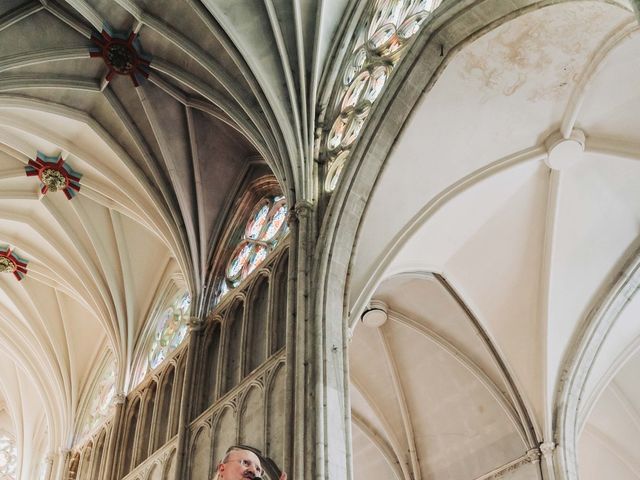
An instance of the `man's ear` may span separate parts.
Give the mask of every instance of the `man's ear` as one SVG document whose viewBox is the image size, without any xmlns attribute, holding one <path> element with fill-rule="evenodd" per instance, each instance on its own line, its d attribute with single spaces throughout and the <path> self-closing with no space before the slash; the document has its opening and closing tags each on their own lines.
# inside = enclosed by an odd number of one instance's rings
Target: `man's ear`
<svg viewBox="0 0 640 480">
<path fill-rule="evenodd" d="M 223 463 L 220 463 L 217 468 L 217 472 L 220 473 L 222 473 L 224 471 L 225 467 Z"/>
</svg>

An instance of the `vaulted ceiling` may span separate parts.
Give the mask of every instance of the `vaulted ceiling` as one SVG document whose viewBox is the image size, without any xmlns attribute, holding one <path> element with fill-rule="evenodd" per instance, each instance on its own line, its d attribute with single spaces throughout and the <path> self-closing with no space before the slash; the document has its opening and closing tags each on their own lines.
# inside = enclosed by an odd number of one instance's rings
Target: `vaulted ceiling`
<svg viewBox="0 0 640 480">
<path fill-rule="evenodd" d="M 348 287 L 353 326 L 372 296 L 388 303 L 389 320 L 379 328 L 356 327 L 350 350 L 356 475 L 374 478 L 475 478 L 523 457 L 537 441 L 549 440 L 555 394 L 564 359 L 584 318 L 634 254 L 640 216 L 639 33 L 630 2 L 620 1 L 530 2 L 467 38 L 435 79 L 411 88 L 424 88 L 378 179 L 359 231 Z M 199 294 L 207 278 L 210 255 L 223 229 L 230 205 L 255 168 L 269 165 L 291 201 L 317 198 L 313 159 L 318 93 L 339 64 L 340 51 L 332 50 L 332 41 L 365 2 L 330 1 L 100 0 L 5 0 L 0 3 L 0 241 L 29 262 L 25 279 L 0 274 L 0 389 L 6 417 L 0 408 L 0 427 L 13 428 L 25 455 L 42 458 L 52 446 L 71 445 L 82 396 L 106 348 L 112 351 L 119 368 L 119 391 L 127 391 L 134 355 L 155 300 L 169 284 Z M 591 378 L 589 407 L 580 415 L 584 434 L 579 447 L 587 452 L 614 437 L 624 444 L 637 435 L 637 393 L 633 385 L 634 355 L 620 356 L 639 335 L 632 327 L 621 331 Z M 25 166 L 40 153 L 64 162 L 82 175 L 78 194 L 70 200 L 60 191 L 42 194 L 39 178 L 26 175 Z M 111 61 L 125 71 L 137 53 L 150 60 L 149 79 L 114 74 L 102 57 L 89 55 L 108 39 L 107 35 L 136 36 L 137 50 L 115 51 Z M 587 138 L 560 170 L 548 166 L 554 131 L 570 137 L 578 129 Z M 611 455 L 612 468 L 638 479 L 638 458 L 633 450 L 621 448 Z M 478 1 L 445 2 L 444 8 L 458 8 L 461 29 Z M 605 421 L 614 410 L 617 424 Z"/>
<path fill-rule="evenodd" d="M 131 364 L 156 301 L 167 288 L 186 289 L 202 300 L 195 314 L 206 309 L 201 290 L 207 279 L 210 256 L 222 231 L 231 204 L 253 174 L 268 165 L 291 201 L 315 195 L 308 182 L 314 165 L 306 161 L 313 145 L 312 122 L 323 65 L 346 1 L 292 3 L 243 1 L 225 2 L 188 0 L 172 2 L 117 0 L 7 0 L 0 3 L 0 245 L 9 245 L 18 257 L 27 261 L 27 275 L 20 281 L 8 274 L 0 276 L 0 349 L 2 368 L 0 389 L 22 451 L 43 458 L 48 449 L 72 442 L 81 399 L 106 349 L 111 350 L 118 365 L 118 391 L 130 388 Z M 78 195 L 69 200 L 61 190 L 42 193 L 39 176 L 27 176 L 25 167 L 38 156 L 51 162 L 61 161 L 80 175 Z M 41 411 L 43 417 L 22 421 L 28 411 Z"/>
<path fill-rule="evenodd" d="M 612 292 L 626 265 L 637 259 L 640 217 L 640 89 L 640 30 L 630 3 L 578 1 L 523 8 L 499 19 L 482 31 L 473 32 L 450 54 L 437 77 L 411 87 L 424 90 L 395 141 L 374 188 L 360 227 L 351 272 L 349 295 L 353 338 L 350 349 L 356 453 L 356 472 L 373 479 L 446 478 L 483 478 L 519 462 L 532 469 L 524 478 L 538 468 L 528 462 L 527 453 L 543 442 L 554 443 L 560 390 L 586 325 L 595 325 L 594 311 L 608 305 L 603 296 Z M 626 324 L 609 334 L 594 363 L 581 373 L 588 377 L 578 418 L 580 478 L 639 478 L 637 444 L 640 404 L 632 375 L 640 333 L 636 303 L 625 305 L 615 325 Z M 388 321 L 375 329 L 362 325 L 358 318 L 371 298 L 387 303 Z M 453 50 L 445 27 L 433 33 L 433 42 Z M 414 69 L 420 71 L 434 51 L 426 46 Z M 630 282 L 616 302 L 621 306 L 638 285 Z M 472 17 L 492 16 L 496 13 L 488 8 Z M 461 6 L 459 26 L 468 13 Z"/>
</svg>

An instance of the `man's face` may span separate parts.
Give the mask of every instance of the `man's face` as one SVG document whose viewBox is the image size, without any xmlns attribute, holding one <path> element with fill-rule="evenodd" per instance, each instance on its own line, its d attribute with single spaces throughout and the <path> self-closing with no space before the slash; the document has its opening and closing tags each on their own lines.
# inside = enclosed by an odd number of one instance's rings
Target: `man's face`
<svg viewBox="0 0 640 480">
<path fill-rule="evenodd" d="M 246 450 L 232 450 L 227 456 L 224 462 L 218 466 L 218 472 L 221 478 L 225 480 L 240 480 L 248 478 L 262 477 L 262 468 L 259 458 L 253 452 Z"/>
</svg>

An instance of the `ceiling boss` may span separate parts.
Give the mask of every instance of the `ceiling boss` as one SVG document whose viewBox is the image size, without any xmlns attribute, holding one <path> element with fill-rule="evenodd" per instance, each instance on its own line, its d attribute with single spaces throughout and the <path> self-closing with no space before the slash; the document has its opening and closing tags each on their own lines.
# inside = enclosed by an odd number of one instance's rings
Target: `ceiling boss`
<svg viewBox="0 0 640 480">
<path fill-rule="evenodd" d="M 41 192 L 44 196 L 48 191 L 55 192 L 61 189 L 64 193 L 68 200 L 72 199 L 80 189 L 80 180 L 82 175 L 70 167 L 61 156 L 46 156 L 42 152 L 38 152 L 35 160 L 30 159 L 25 168 L 26 176 L 38 176 L 41 182 Z"/>
<path fill-rule="evenodd" d="M 27 268 L 28 260 L 16 254 L 9 245 L 2 245 L 0 248 L 0 273 L 11 273 L 19 281 L 23 279 L 27 273 Z"/>
<path fill-rule="evenodd" d="M 135 87 L 139 86 L 141 82 L 149 76 L 149 68 L 151 61 L 149 57 L 142 52 L 138 35 L 132 31 L 128 34 L 124 34 L 119 32 L 109 32 L 104 29 L 99 33 L 95 32 L 90 39 L 96 45 L 90 49 L 90 56 L 93 58 L 102 58 L 108 70 L 105 78 L 106 82 L 110 82 L 116 74 L 129 76 Z"/>
</svg>

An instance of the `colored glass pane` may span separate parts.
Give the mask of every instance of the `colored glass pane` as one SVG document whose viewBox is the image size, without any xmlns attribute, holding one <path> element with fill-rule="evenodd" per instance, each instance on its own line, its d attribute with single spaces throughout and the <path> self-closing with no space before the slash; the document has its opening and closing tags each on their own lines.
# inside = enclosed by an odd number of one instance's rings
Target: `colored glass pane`
<svg viewBox="0 0 640 480">
<path fill-rule="evenodd" d="M 327 191 L 332 191 L 336 188 L 339 177 L 341 173 L 346 162 L 346 160 L 349 154 L 349 150 L 344 151 L 330 163 L 329 169 L 326 181 L 325 187 Z"/>
<path fill-rule="evenodd" d="M 388 45 L 394 37 L 396 32 L 396 28 L 395 25 L 387 24 L 371 36 L 368 43 L 368 48 L 376 51 L 382 49 Z"/>
<path fill-rule="evenodd" d="M 284 203 L 280 205 L 275 207 L 276 211 L 268 225 L 262 238 L 262 240 L 267 241 L 271 240 L 277 235 L 284 224 L 285 224 L 287 211 L 287 207 Z"/>
<path fill-rule="evenodd" d="M 348 89 L 345 95 L 342 105 L 342 110 L 345 111 L 352 108 L 355 108 L 358 103 L 363 92 L 367 86 L 369 80 L 370 74 L 368 71 L 364 71 L 356 78 Z"/>
<path fill-rule="evenodd" d="M 363 126 L 367 116 L 369 112 L 368 108 L 358 114 L 353 116 L 342 141 L 341 146 L 346 147 L 350 145 L 355 141 L 359 134 Z"/>
<path fill-rule="evenodd" d="M 221 283 L 219 290 L 219 296 L 221 297 L 228 293 L 230 289 L 229 288 L 226 281 L 224 280 L 223 280 L 219 283 Z"/>
<path fill-rule="evenodd" d="M 155 349 L 152 353 L 149 360 L 149 364 L 152 369 L 154 369 L 164 360 L 165 356 L 165 354 L 164 349 Z"/>
<path fill-rule="evenodd" d="M 159 348 L 158 342 L 154 342 L 152 349 L 149 356 L 149 366 L 153 369 L 157 367 L 161 363 L 164 358 L 164 353 L 160 347 Z"/>
<path fill-rule="evenodd" d="M 257 239 L 267 220 L 268 215 L 269 211 L 269 205 L 265 204 L 256 212 L 252 221 L 248 224 L 246 233 L 246 237 L 252 239 Z"/>
<path fill-rule="evenodd" d="M 147 357 L 147 365 L 143 374 L 138 376 L 139 380 L 143 378 L 149 368 L 154 369 L 161 364 L 164 359 L 176 348 L 182 343 L 188 331 L 188 315 L 191 301 L 189 294 L 185 294 L 178 297 L 171 306 L 164 310 L 161 315 L 157 320 L 157 326 Z"/>
<path fill-rule="evenodd" d="M 231 289 L 236 287 L 261 264 L 278 243 L 288 230 L 286 220 L 288 209 L 283 196 L 275 196 L 262 199 L 253 210 L 249 220 L 245 226 L 244 233 L 227 264 L 224 277 L 220 279 L 217 285 L 217 293 L 213 301 L 215 306 Z"/>
<path fill-rule="evenodd" d="M 369 30 L 370 40 L 375 32 L 379 32 L 381 28 L 389 25 L 396 26 L 405 6 L 405 5 L 409 3 L 402 0 L 389 0 L 385 1 L 379 1 L 373 15 Z"/>
<path fill-rule="evenodd" d="M 183 315 L 184 315 L 188 314 L 191 303 L 191 299 L 189 295 L 185 295 L 177 302 L 176 306 L 182 314 Z"/>
<path fill-rule="evenodd" d="M 398 29 L 398 35 L 401 39 L 405 40 L 410 38 L 416 34 L 419 30 L 423 22 L 428 18 L 429 14 L 428 12 L 421 11 L 416 14 L 408 18 L 402 23 Z"/>
<path fill-rule="evenodd" d="M 339 116 L 336 120 L 333 125 L 328 138 L 327 146 L 329 150 L 333 150 L 339 147 L 342 140 L 343 135 L 347 125 L 348 117 Z"/>
<path fill-rule="evenodd" d="M 375 67 L 371 75 L 369 84 L 364 96 L 365 100 L 371 103 L 375 102 L 375 101 L 381 92 L 385 84 L 386 80 L 388 76 L 388 70 L 386 66 L 380 65 Z"/>
<path fill-rule="evenodd" d="M 353 37 L 352 53 L 346 60 L 344 71 L 338 82 L 335 101 L 335 119 L 331 129 L 326 138 L 326 148 L 331 156 L 337 158 L 357 140 L 367 117 L 365 105 L 372 105 L 380 96 L 395 64 L 401 60 L 406 46 L 420 30 L 430 15 L 440 4 L 442 0 L 371 0 L 369 9 L 358 26 Z M 325 180 L 325 189 L 330 192 L 335 189 L 344 164 L 337 165 L 334 161 L 328 170 Z"/>
<path fill-rule="evenodd" d="M 174 349 L 181 344 L 184 339 L 185 338 L 188 331 L 188 325 L 184 322 L 178 329 L 176 333 L 173 337 L 170 342 L 170 346 L 173 350 Z"/>
<path fill-rule="evenodd" d="M 13 480 L 16 478 L 17 458 L 17 450 L 14 439 L 6 433 L 0 433 L 0 478 L 4 479 L 4 478 Z"/>
<path fill-rule="evenodd" d="M 145 377 L 149 369 L 149 362 L 145 361 L 142 365 L 138 371 L 136 376 L 137 380 L 136 384 L 137 383 Z"/>
<path fill-rule="evenodd" d="M 81 439 L 85 437 L 98 427 L 104 420 L 109 415 L 113 398 L 115 394 L 116 365 L 112 360 L 108 360 L 105 364 L 96 383 L 93 388 L 84 418 L 83 424 L 80 435 Z"/>
<path fill-rule="evenodd" d="M 242 272 L 248 260 L 252 250 L 252 244 L 247 242 L 243 246 L 232 260 L 229 265 L 227 272 L 227 276 L 232 279 L 237 278 Z"/>
<path fill-rule="evenodd" d="M 440 5 L 442 0 L 417 0 L 415 5 L 412 10 L 414 12 L 420 11 L 431 12 Z"/>
<path fill-rule="evenodd" d="M 253 271 L 266 258 L 268 252 L 265 246 L 257 246 L 249 262 L 247 271 L 247 275 Z"/>
<path fill-rule="evenodd" d="M 367 57 L 367 52 L 363 49 L 358 50 L 351 60 L 346 70 L 344 75 L 343 80 L 345 86 L 349 86 L 361 70 Z"/>
<path fill-rule="evenodd" d="M 332 191 L 336 188 L 337 184 L 337 182 L 344 166 L 344 164 L 340 164 L 336 169 L 334 175 L 331 177 L 329 190 Z"/>
<path fill-rule="evenodd" d="M 358 27 L 354 35 L 355 43 L 354 41 L 353 51 L 356 51 L 358 48 L 363 47 L 366 42 L 368 33 L 370 19 L 368 16 Z"/>
</svg>

